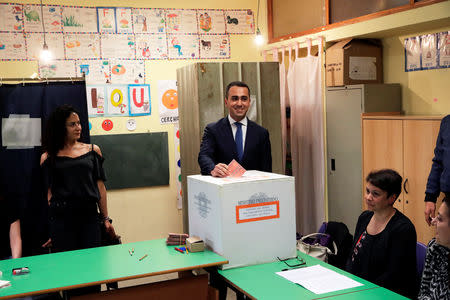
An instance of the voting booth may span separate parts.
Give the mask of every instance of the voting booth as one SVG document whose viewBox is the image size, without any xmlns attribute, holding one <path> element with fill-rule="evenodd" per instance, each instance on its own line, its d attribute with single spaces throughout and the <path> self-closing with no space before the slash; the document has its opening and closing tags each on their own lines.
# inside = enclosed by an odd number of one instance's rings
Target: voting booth
<svg viewBox="0 0 450 300">
<path fill-rule="evenodd" d="M 197 236 L 203 239 L 207 247 L 229 260 L 229 264 L 223 265 L 223 269 L 276 261 L 277 257 L 284 258 L 296 257 L 295 193 L 293 177 L 257 171 L 248 171 L 240 178 L 216 178 L 209 176 L 196 175 L 188 176 L 189 234 Z"/>
</svg>

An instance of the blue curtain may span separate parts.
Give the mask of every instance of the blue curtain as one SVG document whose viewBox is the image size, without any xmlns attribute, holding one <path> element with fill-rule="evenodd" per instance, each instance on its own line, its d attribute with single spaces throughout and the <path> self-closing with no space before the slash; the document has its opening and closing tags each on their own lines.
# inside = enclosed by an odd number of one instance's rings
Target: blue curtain
<svg viewBox="0 0 450 300">
<path fill-rule="evenodd" d="M 80 113 L 80 119 L 82 126 L 81 140 L 86 143 L 90 142 L 87 108 L 86 103 L 86 91 L 85 82 L 50 82 L 46 83 L 31 83 L 12 85 L 6 84 L 0 85 L 0 123 L 2 127 L 0 134 L 0 195 L 8 201 L 12 201 L 20 211 L 23 248 L 23 256 L 46 253 L 40 246 L 48 239 L 46 194 L 42 185 L 41 169 L 39 163 L 42 152 L 40 144 L 32 147 L 10 147 L 3 139 L 5 125 L 9 118 L 23 117 L 35 119 L 35 123 L 40 121 L 41 127 L 41 132 L 43 132 L 47 118 L 56 107 L 63 104 L 69 104 L 75 107 Z"/>
</svg>

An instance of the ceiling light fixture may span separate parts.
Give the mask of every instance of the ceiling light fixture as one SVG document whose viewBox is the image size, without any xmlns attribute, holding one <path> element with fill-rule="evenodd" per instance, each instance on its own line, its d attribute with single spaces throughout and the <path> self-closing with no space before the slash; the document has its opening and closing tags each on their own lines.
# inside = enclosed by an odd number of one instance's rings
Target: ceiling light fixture
<svg viewBox="0 0 450 300">
<path fill-rule="evenodd" d="M 42 0 L 40 0 L 41 10 L 41 20 L 43 31 L 43 41 L 44 39 L 43 47 L 40 54 L 40 60 L 45 63 L 47 63 L 51 60 L 52 56 L 51 52 L 50 51 L 46 42 L 46 36 L 44 20 L 43 7 Z"/>
<path fill-rule="evenodd" d="M 258 0 L 257 12 L 256 21 L 256 31 L 255 40 L 254 40 L 256 45 L 260 46 L 264 44 L 264 38 L 262 34 L 261 33 L 259 26 L 259 16 L 260 0 Z"/>
</svg>

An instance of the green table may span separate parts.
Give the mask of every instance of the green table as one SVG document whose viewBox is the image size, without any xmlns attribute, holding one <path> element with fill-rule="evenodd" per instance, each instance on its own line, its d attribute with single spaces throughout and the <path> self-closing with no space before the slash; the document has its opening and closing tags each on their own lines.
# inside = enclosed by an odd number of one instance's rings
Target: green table
<svg viewBox="0 0 450 300">
<path fill-rule="evenodd" d="M 3 273 L 0 279 L 11 281 L 11 286 L 0 289 L 0 298 L 9 298 L 70 289 L 85 286 L 170 273 L 221 265 L 229 262 L 225 259 L 211 251 L 185 254 L 175 251 L 174 246 L 166 246 L 164 239 L 160 239 L 119 245 L 64 252 L 0 261 L 0 269 Z M 31 270 L 29 274 L 12 276 L 11 269 L 19 267 L 27 267 Z M 130 255 L 128 251 L 134 247 L 134 254 Z M 146 258 L 138 260 L 147 254 Z"/>
<path fill-rule="evenodd" d="M 307 266 L 311 266 L 319 264 L 327 268 L 335 271 L 363 284 L 362 286 L 318 295 L 308 290 L 303 287 L 293 283 L 275 273 L 287 268 L 284 262 L 276 262 L 218 271 L 224 280 L 229 284 L 231 288 L 249 297 L 259 299 L 320 299 L 324 298 L 329 299 L 402 299 L 406 298 L 358 277 L 300 252 L 298 252 L 299 256 L 305 260 Z"/>
</svg>

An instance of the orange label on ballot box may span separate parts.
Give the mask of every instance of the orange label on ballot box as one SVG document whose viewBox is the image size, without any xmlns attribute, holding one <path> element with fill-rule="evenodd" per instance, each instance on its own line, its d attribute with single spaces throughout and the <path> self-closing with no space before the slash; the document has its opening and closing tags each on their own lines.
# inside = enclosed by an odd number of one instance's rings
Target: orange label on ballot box
<svg viewBox="0 0 450 300">
<path fill-rule="evenodd" d="M 257 221 L 271 219 L 279 218 L 280 212 L 279 205 L 279 201 L 273 201 L 271 202 L 267 202 L 252 204 L 242 205 L 236 206 L 236 223 L 241 223 Z"/>
</svg>

